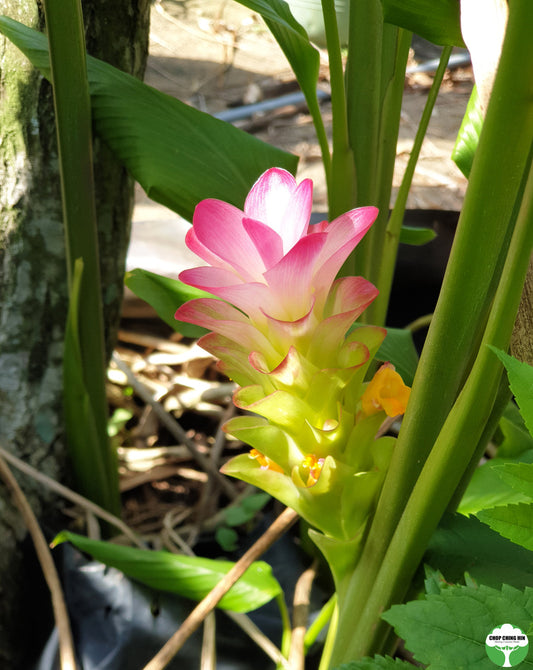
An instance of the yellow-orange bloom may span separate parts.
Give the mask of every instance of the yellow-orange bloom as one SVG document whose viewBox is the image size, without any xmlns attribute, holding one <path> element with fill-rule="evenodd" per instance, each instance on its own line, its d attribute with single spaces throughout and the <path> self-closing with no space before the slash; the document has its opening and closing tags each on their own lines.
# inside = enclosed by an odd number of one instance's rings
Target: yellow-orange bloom
<svg viewBox="0 0 533 670">
<path fill-rule="evenodd" d="M 306 482 L 307 487 L 314 485 L 317 481 L 320 475 L 324 462 L 324 458 L 318 458 L 313 454 L 307 454 L 305 457 L 300 466 L 300 475 L 302 476 L 302 480 Z"/>
<path fill-rule="evenodd" d="M 250 458 L 257 460 L 262 469 L 268 469 L 277 472 L 284 473 L 283 469 L 276 463 L 274 461 L 255 449 L 252 449 L 249 453 Z"/>
<path fill-rule="evenodd" d="M 389 363 L 385 363 L 376 373 L 373 378 L 369 383 L 361 398 L 362 409 L 365 415 L 369 416 L 384 410 L 389 417 L 395 417 L 404 413 L 409 399 L 411 389 L 405 385 L 401 377 L 395 370 L 393 365 Z"/>
</svg>

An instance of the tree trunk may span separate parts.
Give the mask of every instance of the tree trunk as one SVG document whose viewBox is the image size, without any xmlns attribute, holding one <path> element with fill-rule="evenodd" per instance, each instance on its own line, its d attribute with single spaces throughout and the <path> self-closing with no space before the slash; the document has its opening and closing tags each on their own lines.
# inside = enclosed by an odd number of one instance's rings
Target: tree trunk
<svg viewBox="0 0 533 670">
<path fill-rule="evenodd" d="M 0 36 L 0 445 L 54 478 L 64 480 L 68 471 L 62 427 L 62 359 L 64 328 L 67 308 L 66 267 L 52 95 L 49 84 L 31 67 L 22 54 L 5 39 Z M 120 314 L 125 258 L 129 239 L 133 186 L 124 169 L 115 162 L 106 146 L 96 138 L 94 142 L 95 181 L 107 350 L 112 350 Z M 0 491 L 0 668 L 30 667 L 27 654 L 29 636 L 28 617 L 36 611 L 35 594 L 28 594 L 31 600 L 26 603 L 23 588 L 31 576 L 23 565 L 25 528 L 2 487 Z M 88 51 L 137 76 L 143 76 L 147 53 L 149 22 L 149 0 L 83 0 Z M 42 28 L 42 18 L 36 0 L 0 0 L 0 13 L 13 17 L 29 26 Z M 45 524 L 54 508 L 54 496 L 30 479 L 17 476 L 36 513 Z"/>
</svg>

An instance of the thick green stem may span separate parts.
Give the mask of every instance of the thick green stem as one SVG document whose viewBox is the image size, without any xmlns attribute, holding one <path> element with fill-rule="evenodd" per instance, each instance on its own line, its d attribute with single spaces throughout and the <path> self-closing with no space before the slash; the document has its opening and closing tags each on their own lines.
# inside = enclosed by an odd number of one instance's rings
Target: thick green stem
<svg viewBox="0 0 533 670">
<path fill-rule="evenodd" d="M 322 6 L 329 61 L 332 110 L 332 150 L 331 179 L 329 195 L 329 215 L 330 221 L 353 207 L 355 202 L 355 177 L 353 157 L 349 142 L 347 119 L 345 85 L 340 42 L 334 0 L 322 0 Z"/>
<path fill-rule="evenodd" d="M 347 601 L 351 601 L 349 613 L 344 612 L 340 622 L 350 626 L 350 636 L 362 620 L 364 607 L 407 502 L 430 451 L 459 392 L 470 365 L 485 324 L 498 280 L 501 258 L 506 252 L 516 201 L 522 187 L 523 174 L 528 171 L 533 133 L 533 52 L 530 47 L 529 29 L 533 22 L 533 5 L 526 0 L 514 0 L 510 7 L 509 24 L 494 88 L 473 166 L 464 205 L 443 286 L 414 383 L 411 398 L 367 542 L 351 583 Z"/>
<path fill-rule="evenodd" d="M 337 650 L 333 657 L 333 665 L 381 651 L 381 642 L 387 634 L 387 625 L 378 621 L 381 613 L 404 596 L 429 540 L 469 465 L 488 423 L 498 392 L 502 368 L 500 362 L 488 346 L 507 349 L 514 325 L 533 246 L 533 169 L 530 169 L 526 191 L 500 282 L 478 355 L 467 381 L 444 425 L 408 501 L 378 572 L 356 628 L 347 614 L 343 628 L 339 625 Z"/>
<path fill-rule="evenodd" d="M 381 112 L 381 88 L 383 20 L 380 0 L 351 0 L 350 5 L 349 32 L 349 42 L 345 76 L 346 84 L 347 108 L 349 136 L 355 165 L 356 191 L 355 205 L 360 206 L 377 204 L 377 173 L 378 161 L 377 150 Z M 372 229 L 344 265 L 343 274 L 354 275 L 362 275 L 371 280 L 366 270 L 366 262 L 373 232 Z"/>
<path fill-rule="evenodd" d="M 44 5 L 46 23 L 50 46 L 50 57 L 57 131 L 69 285 L 72 290 L 75 262 L 82 258 L 84 270 L 80 289 L 79 338 L 82 363 L 83 384 L 90 399 L 95 425 L 90 428 L 97 431 L 100 453 L 91 456 L 100 461 L 100 470 L 106 473 L 107 479 L 96 502 L 112 512 L 118 511 L 118 477 L 116 464 L 109 446 L 107 434 L 107 406 L 105 388 L 105 362 L 101 290 L 92 166 L 91 111 L 86 71 L 85 42 L 80 0 L 45 0 Z M 83 433 L 88 427 L 74 426 L 70 429 Z M 90 474 L 81 472 L 81 481 Z M 77 393 L 74 389 L 66 389 L 66 393 Z"/>
<path fill-rule="evenodd" d="M 430 450 L 459 391 L 479 342 L 498 280 L 501 257 L 505 252 L 516 199 L 521 189 L 523 176 L 528 164 L 533 131 L 533 115 L 531 107 L 533 96 L 533 54 L 527 39 L 528 26 L 533 19 L 533 6 L 522 0 L 515 4 L 510 16 L 508 31 L 494 88 L 473 166 L 471 177 L 443 285 L 414 382 L 411 397 L 368 540 L 365 546 L 358 570 L 361 576 L 360 597 L 364 600 L 414 485 Z M 524 77 L 516 78 L 516 70 L 522 68 Z"/>
<path fill-rule="evenodd" d="M 383 237 L 382 244 L 377 248 L 373 244 L 373 262 L 378 268 L 378 272 L 376 285 L 379 289 L 380 293 L 368 310 L 368 322 L 377 325 L 384 325 L 386 316 L 394 272 L 401 230 L 406 207 L 407 199 L 423 142 L 429 123 L 451 52 L 453 47 L 445 47 L 442 52 L 439 64 L 432 83 L 418 127 L 409 159 L 396 200 Z"/>
<path fill-rule="evenodd" d="M 390 291 L 380 285 L 380 272 L 384 262 L 383 256 L 386 240 L 394 169 L 403 95 L 405 84 L 405 73 L 412 33 L 388 24 L 383 24 L 382 54 L 380 120 L 378 142 L 375 150 L 377 158 L 375 180 L 375 204 L 379 210 L 379 214 L 371 230 L 366 253 L 364 276 L 374 283 L 380 291 L 378 297 L 362 315 L 361 321 L 375 325 L 385 325 L 385 317 Z M 385 306 L 382 314 L 377 313 L 381 305 Z M 391 260 L 394 268 L 395 254 Z"/>
</svg>

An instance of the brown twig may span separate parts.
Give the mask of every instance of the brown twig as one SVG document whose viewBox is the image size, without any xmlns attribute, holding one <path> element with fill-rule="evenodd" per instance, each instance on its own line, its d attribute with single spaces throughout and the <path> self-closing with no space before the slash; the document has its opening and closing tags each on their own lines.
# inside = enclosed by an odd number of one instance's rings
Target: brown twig
<svg viewBox="0 0 533 670">
<path fill-rule="evenodd" d="M 288 660 L 292 670 L 304 670 L 305 663 L 304 640 L 307 628 L 310 602 L 310 594 L 313 582 L 317 572 L 318 561 L 315 559 L 310 568 L 303 572 L 296 583 L 293 604 L 293 623 L 290 648 Z"/>
<path fill-rule="evenodd" d="M 58 633 L 61 670 L 76 670 L 75 653 L 68 614 L 60 582 L 47 542 L 43 535 L 36 518 L 25 496 L 13 475 L 6 461 L 0 455 L 0 475 L 11 493 L 14 503 L 20 512 L 26 526 L 32 538 L 38 559 L 51 594 L 54 616 Z"/>
<path fill-rule="evenodd" d="M 177 440 L 187 447 L 191 455 L 198 464 L 205 472 L 210 474 L 220 485 L 226 495 L 232 500 L 236 498 L 238 493 L 228 480 L 216 469 L 210 461 L 200 453 L 193 441 L 188 438 L 185 432 L 178 422 L 167 412 L 161 404 L 156 401 L 142 383 L 139 382 L 133 373 L 116 352 L 113 355 L 113 361 L 122 372 L 126 375 L 129 383 L 138 395 L 143 401 L 151 406 L 161 422 Z"/>
<path fill-rule="evenodd" d="M 31 466 L 7 451 L 0 446 L 0 456 L 21 471 L 38 481 L 65 498 L 85 509 L 117 528 L 136 545 L 141 548 L 145 549 L 146 547 L 133 531 L 120 519 L 97 505 L 91 501 L 54 480 Z"/>
<path fill-rule="evenodd" d="M 193 632 L 199 627 L 205 618 L 216 606 L 221 599 L 238 580 L 250 566 L 257 559 L 278 539 L 291 527 L 298 517 L 297 513 L 287 507 L 266 531 L 252 546 L 202 601 L 198 604 L 176 632 L 150 662 L 145 666 L 143 670 L 161 670 L 167 666 Z"/>
</svg>

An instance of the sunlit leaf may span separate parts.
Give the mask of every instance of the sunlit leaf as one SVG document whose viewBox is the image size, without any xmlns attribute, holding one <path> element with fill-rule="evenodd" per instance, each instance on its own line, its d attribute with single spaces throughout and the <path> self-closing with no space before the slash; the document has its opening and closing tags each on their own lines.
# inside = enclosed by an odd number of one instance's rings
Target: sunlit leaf
<svg viewBox="0 0 533 670">
<path fill-rule="evenodd" d="M 383 11 L 385 21 L 404 28 L 417 34 L 429 41 L 442 46 L 465 46 L 460 29 L 460 9 L 458 0 L 382 0 Z"/>
<path fill-rule="evenodd" d="M 452 159 L 467 179 L 469 176 L 483 123 L 483 115 L 480 100 L 477 92 L 477 88 L 474 85 L 456 140 L 452 153 Z"/>
<path fill-rule="evenodd" d="M 141 269 L 135 269 L 125 274 L 125 284 L 135 295 L 151 305 L 160 317 L 176 331 L 188 337 L 199 337 L 208 331 L 196 325 L 177 321 L 173 316 L 180 305 L 195 298 L 214 297 L 209 294 L 196 288 L 189 286 L 178 280 L 166 277 Z"/>
<path fill-rule="evenodd" d="M 484 523 L 504 537 L 521 546 L 533 552 L 533 503 L 529 502 L 496 507 L 478 512 L 477 517 Z"/>
<path fill-rule="evenodd" d="M 312 100 L 316 100 L 316 90 L 318 79 L 320 60 L 319 52 L 312 45 L 304 28 L 295 20 L 290 11 L 289 6 L 284 0 L 237 0 L 241 4 L 258 13 L 262 16 L 272 34 L 280 46 L 291 66 L 305 97 L 309 104 Z"/>
<path fill-rule="evenodd" d="M 477 588 L 458 586 L 442 590 L 440 594 L 427 595 L 424 599 L 394 606 L 382 616 L 387 622 L 393 625 L 398 635 L 405 640 L 406 647 L 413 653 L 416 660 L 437 670 L 456 670 L 460 668 L 488 668 L 485 647 L 485 638 L 497 624 L 509 621 L 522 630 L 527 630 L 533 615 L 533 590 L 526 588 L 523 592 L 506 584 L 499 590 L 482 585 Z M 520 664 L 520 668 L 533 668 L 532 654 Z"/>
<path fill-rule="evenodd" d="M 516 459 L 494 458 L 476 469 L 459 505 L 457 511 L 463 514 L 476 514 L 478 511 L 512 503 L 527 502 L 528 499 L 524 491 L 516 490 L 507 482 L 503 478 L 500 473 L 502 467 L 506 467 L 506 464 L 516 464 Z M 533 462 L 533 450 L 520 455 L 520 461 Z"/>
<path fill-rule="evenodd" d="M 209 197 L 218 198 L 240 207 L 255 180 L 267 169 L 273 166 L 283 167 L 294 173 L 297 165 L 297 157 L 262 142 L 251 135 L 160 92 L 129 75 L 95 58 L 88 57 L 87 62 L 93 121 L 96 133 L 102 137 L 151 198 L 172 209 L 190 221 L 198 201 Z M 7 17 L 0 17 L 0 31 L 14 43 L 46 77 L 50 76 L 47 40 L 45 36 Z"/>
<path fill-rule="evenodd" d="M 495 353 L 506 368 L 509 379 L 511 391 L 514 395 L 524 421 L 531 435 L 533 435 L 533 366 L 519 360 L 491 346 L 491 350 Z"/>
<path fill-rule="evenodd" d="M 145 550 L 92 540 L 63 530 L 54 540 L 54 545 L 68 541 L 81 550 L 106 565 L 117 568 L 129 577 L 157 590 L 172 592 L 197 601 L 202 600 L 233 566 L 232 562 L 173 554 L 169 552 Z M 272 575 L 270 566 L 264 562 L 258 561 L 253 564 L 222 599 L 218 607 L 237 612 L 248 612 L 265 604 L 277 596 L 281 591 L 280 585 Z"/>
<path fill-rule="evenodd" d="M 533 454 L 530 462 L 508 463 L 494 468 L 497 475 L 505 482 L 515 490 L 521 492 L 531 499 L 533 499 Z"/>
</svg>

